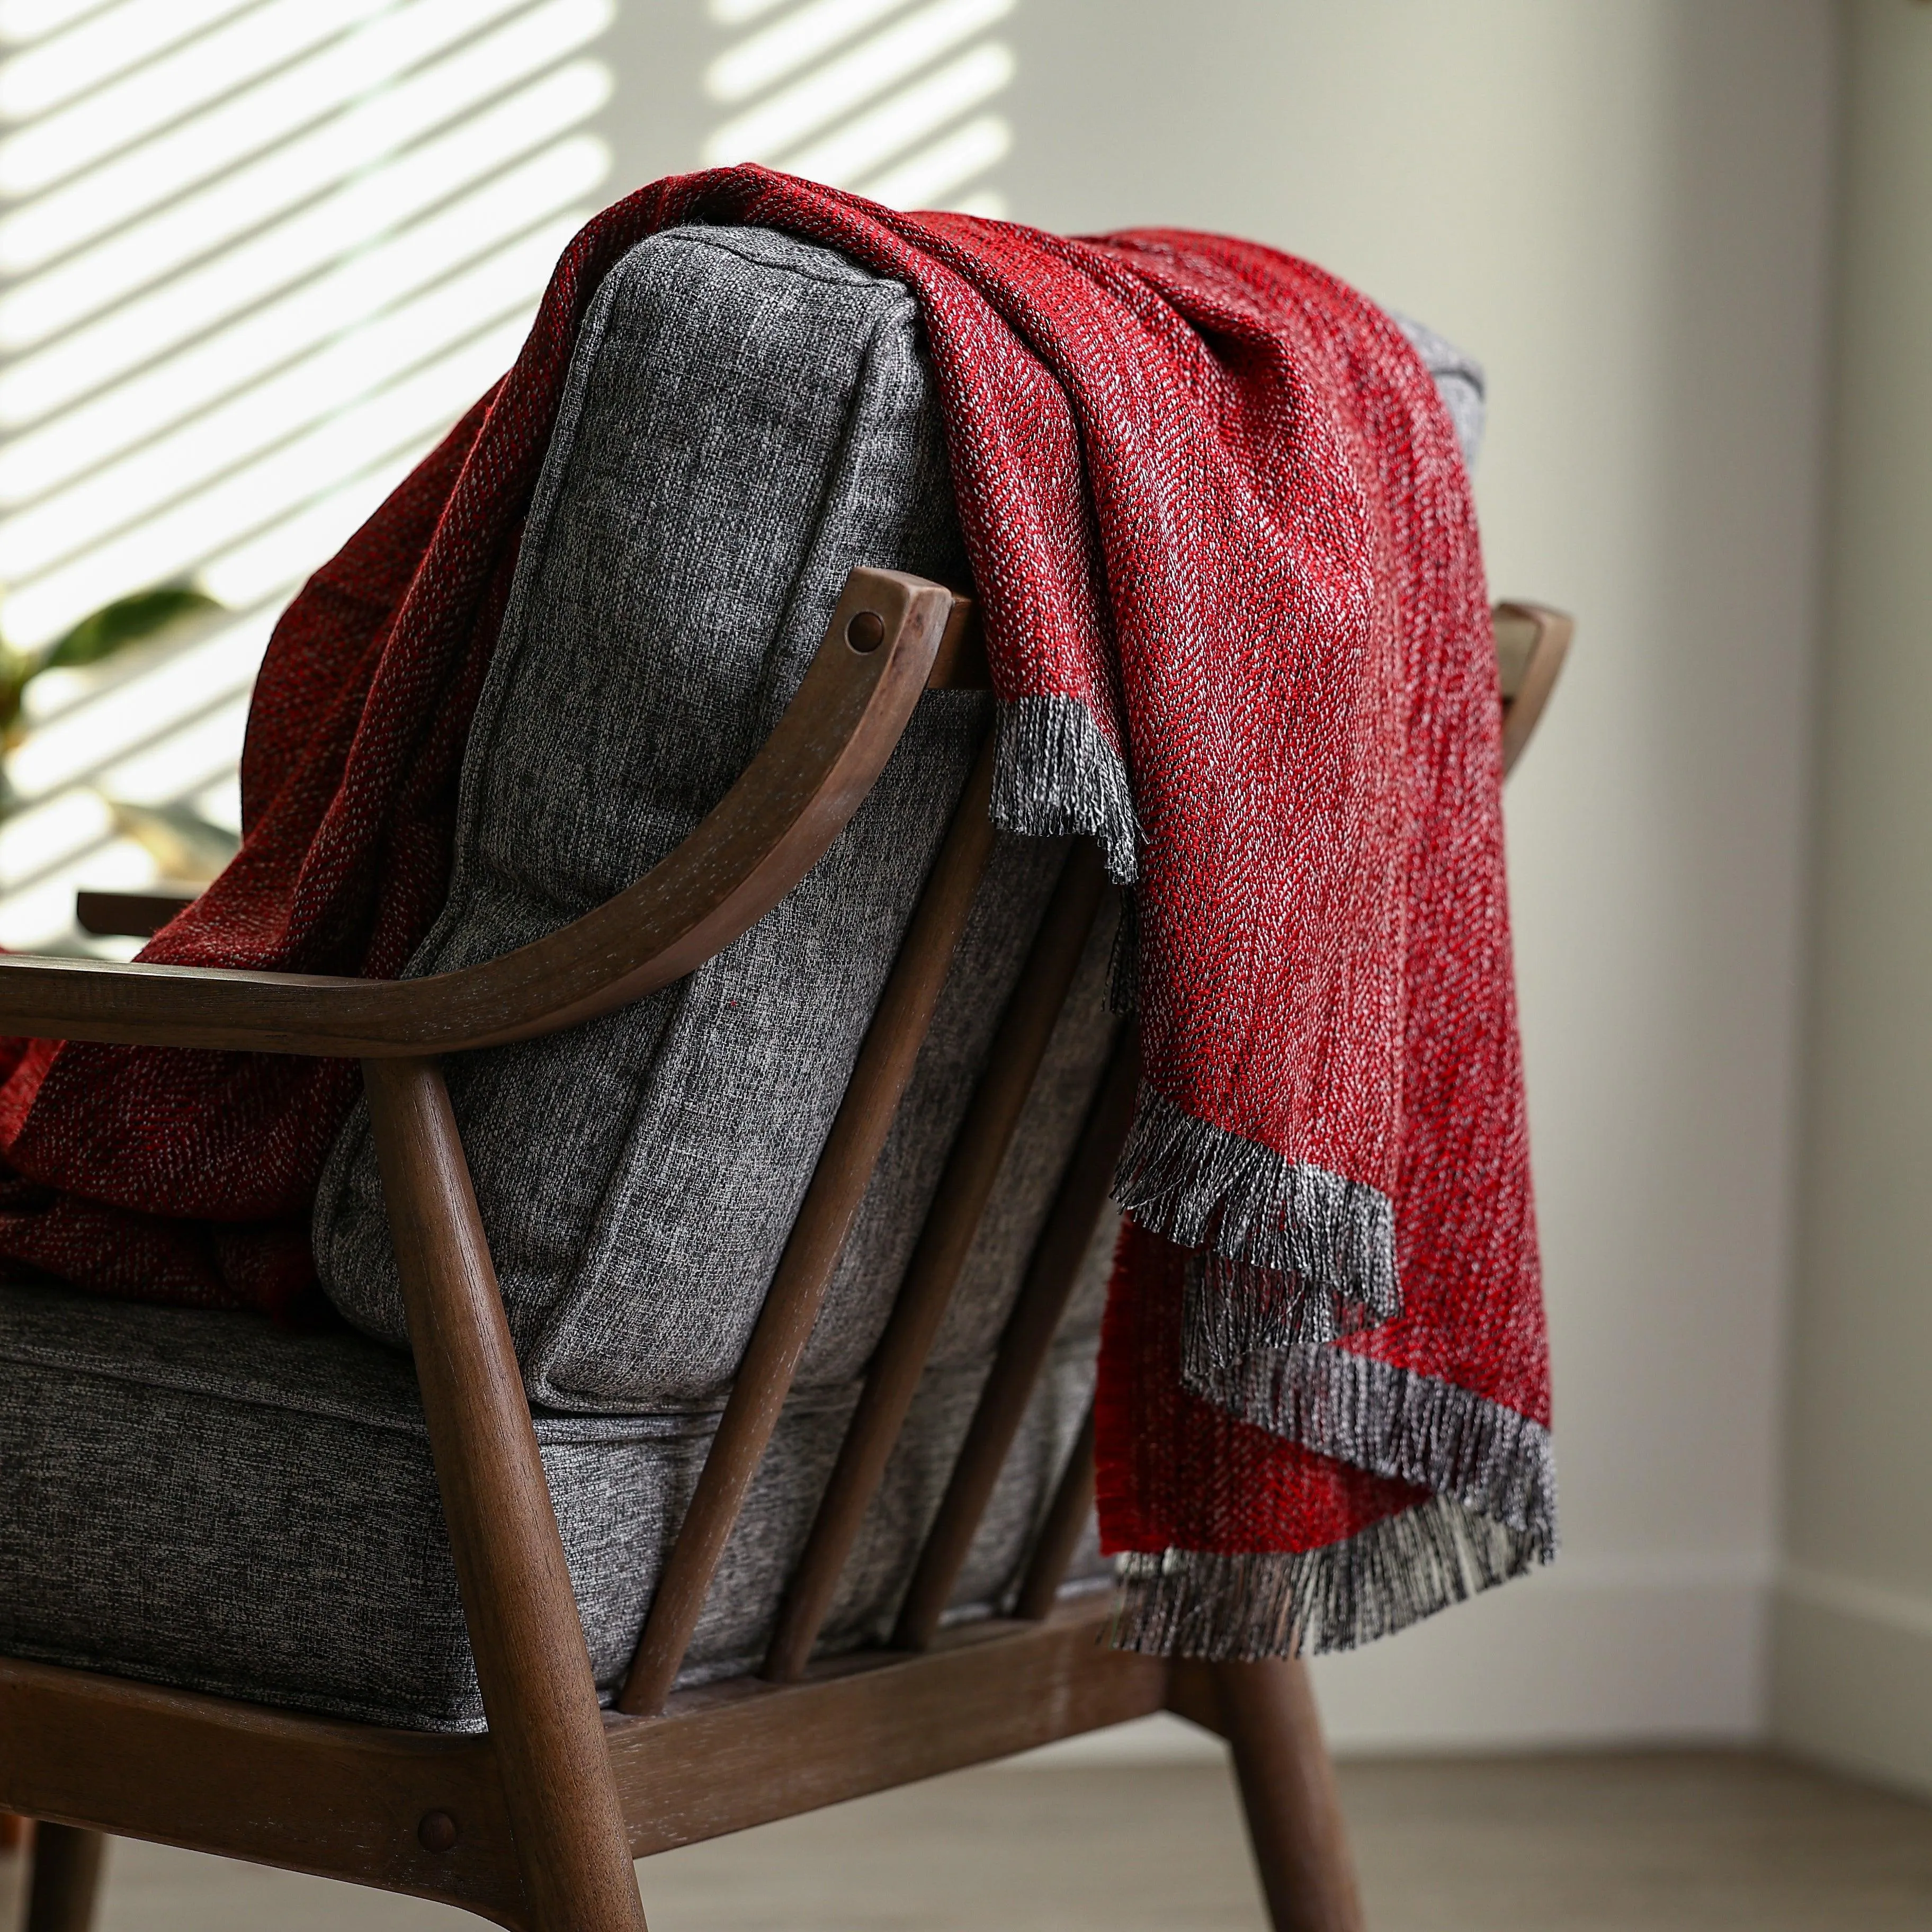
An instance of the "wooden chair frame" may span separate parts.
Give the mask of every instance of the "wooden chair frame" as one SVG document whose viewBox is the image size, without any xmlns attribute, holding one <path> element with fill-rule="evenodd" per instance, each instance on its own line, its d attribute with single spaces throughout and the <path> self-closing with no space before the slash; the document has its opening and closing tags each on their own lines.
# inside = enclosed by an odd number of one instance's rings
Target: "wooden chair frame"
<svg viewBox="0 0 1932 1932">
<path fill-rule="evenodd" d="M 1100 1210 L 1134 1100 L 1137 1061 L 1130 1034 L 1111 1064 L 1041 1235 L 888 1648 L 813 1662 L 811 1654 L 848 1552 L 885 1466 L 1100 904 L 1104 882 L 1090 846 L 1071 858 L 1003 1019 L 758 1675 L 680 1692 L 673 1688 L 711 1579 L 776 1421 L 923 1038 L 990 851 L 991 734 L 924 889 L 764 1305 L 651 1607 L 616 1711 L 602 1712 L 512 1345 L 437 1057 L 559 1030 L 645 995 L 709 959 L 772 907 L 823 855 L 878 775 L 923 689 L 988 682 L 966 600 L 903 574 L 854 570 L 796 698 L 743 776 L 686 842 L 626 892 L 544 938 L 482 966 L 402 982 L 19 957 L 0 959 L 0 1034 L 360 1058 L 434 1462 L 489 1730 L 471 1736 L 388 1730 L 0 1657 L 0 1808 L 40 1820 L 28 1923 L 35 1932 L 82 1932 L 90 1917 L 104 1832 L 131 1835 L 431 1898 L 526 1932 L 643 1932 L 633 1859 L 1154 1712 L 1173 1709 L 1228 1738 L 1276 1932 L 1352 1932 L 1361 1922 L 1339 1811 L 1305 1672 L 1298 1661 L 1204 1666 L 1106 1649 L 1103 1598 L 1060 1590 L 1093 1497 L 1090 1416 L 1034 1544 L 1012 1614 L 941 1629 L 940 1616 L 1013 1436 Z M 1531 605 L 1498 609 L 1509 759 L 1519 753 L 1561 664 L 1569 622 Z M 158 916 L 139 903 L 93 908 L 112 929 Z"/>
</svg>

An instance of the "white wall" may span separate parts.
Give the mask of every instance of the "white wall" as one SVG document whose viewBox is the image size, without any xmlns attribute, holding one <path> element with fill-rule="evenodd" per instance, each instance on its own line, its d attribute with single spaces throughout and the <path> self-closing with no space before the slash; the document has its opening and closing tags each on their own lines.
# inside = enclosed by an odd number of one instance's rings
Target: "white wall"
<svg viewBox="0 0 1932 1932">
<path fill-rule="evenodd" d="M 1011 110 L 1020 140 L 1004 176 L 1016 217 L 1064 229 L 1166 221 L 1242 231 L 1312 256 L 1473 349 L 1492 376 L 1492 434 L 1478 480 L 1493 586 L 1564 604 L 1580 619 L 1573 664 L 1510 796 L 1511 858 L 1538 1192 L 1554 1341 L 1566 1553 L 1555 1570 L 1318 1672 L 1336 1741 L 1360 1748 L 1753 1735 L 1764 1722 L 1766 1625 L 1778 1530 L 1778 1434 L 1799 959 L 1809 641 L 1814 616 L 1836 11 L 1811 0 L 1024 0 L 1009 30 L 1022 62 Z"/>
<path fill-rule="evenodd" d="M 1778 1605 L 1775 1718 L 1783 1741 L 1837 1761 L 1932 1791 L 1932 8 L 1908 0 L 1857 0 L 1851 22 L 1830 604 L 1824 650 L 1816 975 L 1803 1194 L 1804 1215 L 1793 1355 L 1789 1552 Z"/>
</svg>

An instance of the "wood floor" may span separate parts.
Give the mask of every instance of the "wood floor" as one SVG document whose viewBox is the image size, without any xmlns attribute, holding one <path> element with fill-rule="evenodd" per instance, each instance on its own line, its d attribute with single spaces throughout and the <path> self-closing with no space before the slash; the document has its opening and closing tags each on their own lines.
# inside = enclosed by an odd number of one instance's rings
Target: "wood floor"
<svg viewBox="0 0 1932 1932">
<path fill-rule="evenodd" d="M 1932 1808 L 1766 1759 L 1714 1754 L 1361 1763 L 1344 1767 L 1343 1785 L 1375 1932 L 1922 1932 L 1932 1925 Z M 974 1772 L 656 1859 L 641 1869 L 655 1932 L 1244 1932 L 1262 1924 L 1226 1772 L 1214 1764 Z M 479 1924 L 445 1909 L 128 1842 L 112 1846 L 100 1932 L 363 1932 Z M 0 1874 L 0 1928 L 15 1923 L 12 1870 Z"/>
</svg>

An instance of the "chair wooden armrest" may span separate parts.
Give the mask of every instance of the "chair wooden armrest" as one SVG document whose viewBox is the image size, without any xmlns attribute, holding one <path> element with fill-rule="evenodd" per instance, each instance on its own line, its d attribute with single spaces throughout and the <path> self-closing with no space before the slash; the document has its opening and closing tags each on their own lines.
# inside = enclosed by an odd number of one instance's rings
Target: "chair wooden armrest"
<svg viewBox="0 0 1932 1932">
<path fill-rule="evenodd" d="M 1505 774 L 1511 770 L 1528 745 L 1562 668 L 1574 626 L 1568 616 L 1541 605 L 1509 601 L 1495 606 L 1492 615 L 1503 707 L 1503 755 Z M 81 888 L 76 895 L 76 919 L 82 932 L 98 936 L 150 938 L 194 902 L 202 888 L 188 881 L 162 880 L 140 890 Z M 956 597 L 928 680 L 928 688 L 986 688 L 990 682 L 973 601 Z"/>
<path fill-rule="evenodd" d="M 1503 710 L 1502 749 L 1505 776 L 1514 769 L 1535 730 L 1561 672 L 1574 632 L 1574 620 L 1567 614 L 1539 604 L 1507 601 L 1494 607 L 1492 615 Z"/>
<path fill-rule="evenodd" d="M 779 902 L 824 854 L 873 784 L 920 694 L 931 683 L 982 684 L 963 604 L 944 587 L 899 572 L 854 569 L 801 687 L 769 739 L 724 799 L 676 850 L 625 892 L 540 940 L 474 968 L 416 980 L 397 980 L 19 956 L 0 958 L 0 1035 L 373 1058 L 450 1052 L 528 1037 L 579 1023 L 656 991 L 715 956 Z"/>
</svg>

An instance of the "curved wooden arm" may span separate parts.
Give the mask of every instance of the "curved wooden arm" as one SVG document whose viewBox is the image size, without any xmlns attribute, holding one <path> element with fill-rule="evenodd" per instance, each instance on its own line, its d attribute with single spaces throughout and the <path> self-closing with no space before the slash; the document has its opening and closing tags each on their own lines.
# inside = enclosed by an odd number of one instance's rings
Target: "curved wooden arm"
<svg viewBox="0 0 1932 1932">
<path fill-rule="evenodd" d="M 854 570 L 804 683 L 770 741 L 724 800 L 678 850 L 627 892 L 536 943 L 473 969 L 416 980 L 384 982 L 313 976 L 0 956 L 0 1034 L 371 1058 L 455 1051 L 528 1036 L 589 1018 L 669 983 L 728 944 L 777 902 L 823 854 L 882 768 L 922 687 L 985 688 L 990 682 L 972 602 L 898 572 Z M 1568 616 L 1538 604 L 1500 603 L 1492 613 L 1504 708 L 1504 770 L 1520 757 L 1560 671 L 1574 626 Z M 82 894 L 82 917 L 89 930 L 148 934 L 191 900 L 188 888 L 177 894 Z M 854 617 L 868 610 L 882 619 L 885 638 L 870 654 L 854 650 L 846 637 Z"/>
<path fill-rule="evenodd" d="M 623 893 L 541 939 L 481 965 L 420 979 L 384 981 L 314 975 L 19 957 L 0 958 L 0 1035 L 374 1058 L 448 1052 L 515 1040 L 576 1024 L 658 990 L 714 956 L 772 908 L 821 857 L 874 784 L 928 681 L 956 600 L 944 587 L 900 572 L 854 569 L 800 688 L 770 736 L 727 796 L 674 851 Z"/>
<path fill-rule="evenodd" d="M 1503 705 L 1502 752 L 1505 776 L 1512 770 L 1533 734 L 1561 670 L 1574 632 L 1574 620 L 1565 614 L 1540 604 L 1508 601 L 1494 606 L 1492 618 Z"/>
<path fill-rule="evenodd" d="M 196 900 L 206 888 L 203 882 L 162 879 L 136 890 L 80 886 L 76 895 L 76 920 L 81 932 L 95 936 L 150 939 Z M 927 688 L 992 688 L 977 608 L 972 598 L 956 594 L 927 682 Z"/>
</svg>

